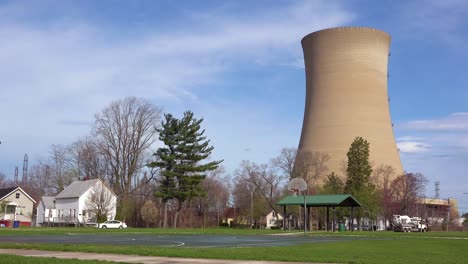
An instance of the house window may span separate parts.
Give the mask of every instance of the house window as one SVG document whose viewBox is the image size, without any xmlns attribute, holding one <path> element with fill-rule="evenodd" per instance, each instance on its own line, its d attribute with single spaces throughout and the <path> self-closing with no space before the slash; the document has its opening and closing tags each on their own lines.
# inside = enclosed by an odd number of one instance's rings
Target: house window
<svg viewBox="0 0 468 264">
<path fill-rule="evenodd" d="M 6 209 L 6 213 L 9 214 L 14 214 L 16 210 L 16 207 L 14 206 L 7 206 Z"/>
<path fill-rule="evenodd" d="M 16 199 L 19 199 L 20 197 L 20 193 L 16 193 Z"/>
</svg>

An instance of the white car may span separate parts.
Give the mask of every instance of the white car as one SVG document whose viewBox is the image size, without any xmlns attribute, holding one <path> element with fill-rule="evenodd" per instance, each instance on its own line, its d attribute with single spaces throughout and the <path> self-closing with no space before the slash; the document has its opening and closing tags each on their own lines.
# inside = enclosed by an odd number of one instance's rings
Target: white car
<svg viewBox="0 0 468 264">
<path fill-rule="evenodd" d="M 123 228 L 127 228 L 127 227 L 126 223 L 116 220 L 110 220 L 105 222 L 104 222 L 98 225 L 99 228 L 107 229 L 108 228 L 117 228 L 121 229 Z"/>
</svg>

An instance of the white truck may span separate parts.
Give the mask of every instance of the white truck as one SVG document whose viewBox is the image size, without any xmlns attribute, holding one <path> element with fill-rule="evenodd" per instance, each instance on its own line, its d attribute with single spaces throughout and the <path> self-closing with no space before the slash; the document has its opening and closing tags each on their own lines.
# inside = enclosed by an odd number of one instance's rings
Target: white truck
<svg viewBox="0 0 468 264">
<path fill-rule="evenodd" d="M 422 219 L 419 217 L 410 217 L 406 215 L 394 215 L 392 221 L 393 230 L 396 232 L 427 232 L 428 230 L 428 225 L 426 221 L 427 220 Z"/>
</svg>

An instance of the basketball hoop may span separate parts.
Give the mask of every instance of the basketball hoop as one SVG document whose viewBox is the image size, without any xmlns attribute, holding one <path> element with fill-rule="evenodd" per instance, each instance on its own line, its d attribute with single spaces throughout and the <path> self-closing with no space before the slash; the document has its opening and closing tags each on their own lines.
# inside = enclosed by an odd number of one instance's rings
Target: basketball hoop
<svg viewBox="0 0 468 264">
<path fill-rule="evenodd" d="M 303 192 L 307 190 L 307 185 L 305 181 L 301 178 L 293 178 L 288 184 L 288 190 L 294 192 L 293 196 L 294 195 L 298 195 L 301 190 Z"/>
<path fill-rule="evenodd" d="M 288 184 L 288 190 L 293 192 L 293 196 L 297 196 L 301 190 L 303 192 L 304 200 L 304 235 L 306 235 L 307 225 L 307 213 L 306 215 L 307 208 L 306 197 L 307 183 L 301 178 L 293 178 Z"/>
</svg>

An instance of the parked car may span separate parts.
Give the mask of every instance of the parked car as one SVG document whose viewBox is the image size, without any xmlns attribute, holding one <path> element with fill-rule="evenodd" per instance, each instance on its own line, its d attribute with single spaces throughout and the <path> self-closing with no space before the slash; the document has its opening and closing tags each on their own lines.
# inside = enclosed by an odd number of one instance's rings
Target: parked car
<svg viewBox="0 0 468 264">
<path fill-rule="evenodd" d="M 102 229 L 113 228 L 117 228 L 121 229 L 123 228 L 127 228 L 127 227 L 126 223 L 116 220 L 111 220 L 98 224 L 98 228 L 104 228 Z"/>
</svg>

